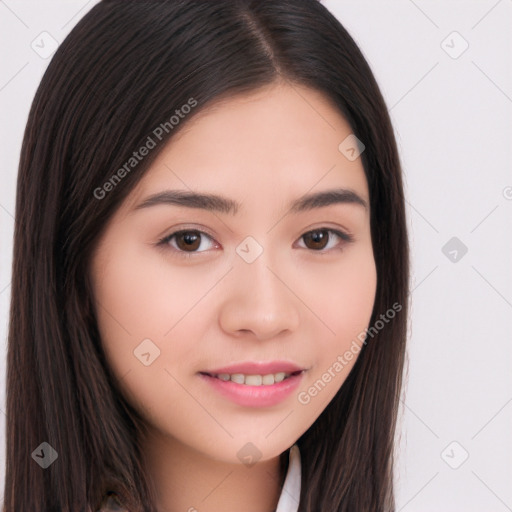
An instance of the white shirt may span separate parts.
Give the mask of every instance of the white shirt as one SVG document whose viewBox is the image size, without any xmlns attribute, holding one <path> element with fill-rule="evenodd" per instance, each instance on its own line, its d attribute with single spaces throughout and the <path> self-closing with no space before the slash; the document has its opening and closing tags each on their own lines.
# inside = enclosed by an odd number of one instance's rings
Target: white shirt
<svg viewBox="0 0 512 512">
<path fill-rule="evenodd" d="M 297 512 L 300 498 L 301 482 L 301 461 L 299 447 L 295 444 L 289 449 L 289 462 L 287 474 L 283 486 L 279 501 L 277 507 L 276 512 Z"/>
</svg>

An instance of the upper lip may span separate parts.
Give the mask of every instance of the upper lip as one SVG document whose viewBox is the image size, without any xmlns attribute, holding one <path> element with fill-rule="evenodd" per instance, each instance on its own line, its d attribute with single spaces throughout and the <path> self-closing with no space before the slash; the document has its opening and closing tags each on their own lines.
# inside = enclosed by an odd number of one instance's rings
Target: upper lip
<svg viewBox="0 0 512 512">
<path fill-rule="evenodd" d="M 287 361 L 248 362 L 237 363 L 222 367 L 205 371 L 200 373 L 206 373 L 211 375 L 226 374 L 237 374 L 237 373 L 249 375 L 261 375 L 274 374 L 279 372 L 292 373 L 303 370 L 304 369 L 294 363 Z"/>
</svg>

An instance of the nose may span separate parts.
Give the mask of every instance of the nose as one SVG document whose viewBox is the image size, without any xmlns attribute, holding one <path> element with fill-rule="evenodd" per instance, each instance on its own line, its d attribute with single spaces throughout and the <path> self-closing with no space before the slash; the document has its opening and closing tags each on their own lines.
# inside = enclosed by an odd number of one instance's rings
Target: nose
<svg viewBox="0 0 512 512">
<path fill-rule="evenodd" d="M 264 251 L 254 262 L 248 263 L 240 259 L 235 262 L 225 289 L 225 298 L 221 304 L 219 318 L 221 328 L 227 333 L 233 336 L 252 336 L 261 341 L 278 337 L 294 331 L 298 328 L 300 319 L 299 312 L 300 299 L 294 290 L 293 280 L 289 273 L 281 268 L 285 265 L 278 266 L 266 256 L 269 251 Z"/>
</svg>

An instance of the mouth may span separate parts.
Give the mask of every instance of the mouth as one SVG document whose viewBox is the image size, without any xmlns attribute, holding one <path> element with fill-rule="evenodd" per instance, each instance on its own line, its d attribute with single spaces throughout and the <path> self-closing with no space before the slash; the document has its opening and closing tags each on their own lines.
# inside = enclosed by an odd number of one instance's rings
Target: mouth
<svg viewBox="0 0 512 512">
<path fill-rule="evenodd" d="M 227 373 L 217 373 L 199 372 L 200 374 L 226 382 L 230 381 L 239 384 L 250 386 L 270 386 L 284 381 L 292 377 L 299 375 L 305 371 L 303 370 L 297 370 L 292 372 L 281 372 L 262 374 Z"/>
<path fill-rule="evenodd" d="M 256 408 L 277 406 L 289 398 L 300 385 L 303 380 L 307 369 L 299 369 L 296 365 L 268 363 L 258 364 L 249 363 L 245 364 L 239 364 L 206 372 L 198 372 L 198 376 L 211 390 L 232 402 L 245 408 Z"/>
</svg>

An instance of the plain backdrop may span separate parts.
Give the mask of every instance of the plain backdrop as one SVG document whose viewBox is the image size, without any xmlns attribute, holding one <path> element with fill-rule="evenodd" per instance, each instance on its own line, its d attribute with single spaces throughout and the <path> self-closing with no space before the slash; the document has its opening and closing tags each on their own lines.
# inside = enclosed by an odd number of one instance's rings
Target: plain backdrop
<svg viewBox="0 0 512 512">
<path fill-rule="evenodd" d="M 403 394 L 397 456 L 397 510 L 408 512 L 504 512 L 512 509 L 512 343 L 512 157 L 512 0 L 447 1 L 435 0 L 323 0 L 326 5 L 353 36 L 369 62 L 387 102 L 395 130 L 403 164 L 412 254 L 412 309 L 410 318 L 408 382 Z M 51 57 L 42 54 L 40 39 L 44 37 L 49 50 L 53 38 L 58 44 L 97 0 L 24 1 L 0 0 L 0 148 L 1 176 L 0 199 L 1 245 L 0 298 L 0 331 L 3 351 L 0 355 L 0 463 L 1 493 L 5 471 L 5 355 L 8 323 L 17 168 L 23 132 L 34 93 Z"/>
</svg>

